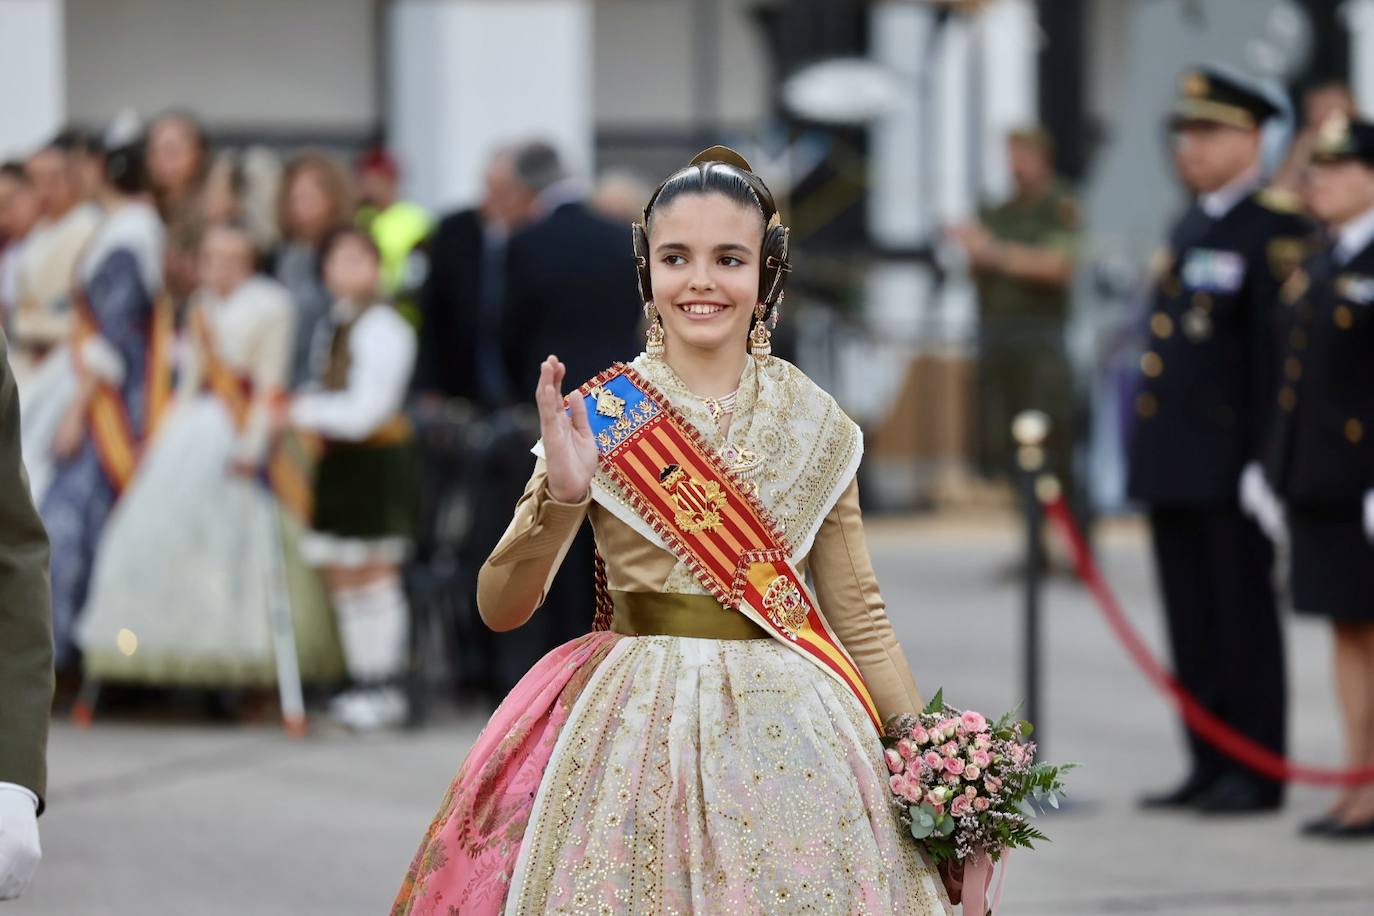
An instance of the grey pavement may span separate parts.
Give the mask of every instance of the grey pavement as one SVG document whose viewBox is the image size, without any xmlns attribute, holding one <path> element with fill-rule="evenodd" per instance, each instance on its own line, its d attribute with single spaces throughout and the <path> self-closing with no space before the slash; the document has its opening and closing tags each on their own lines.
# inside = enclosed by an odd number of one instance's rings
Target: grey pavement
<svg viewBox="0 0 1374 916">
<path fill-rule="evenodd" d="M 0 905 L 0 916 L 142 916 L 146 914 L 383 914 L 448 781 L 483 723 L 480 716 L 450 709 L 420 732 L 359 739 L 325 729 L 296 742 L 272 728 L 105 721 L 84 732 L 57 723 L 52 736 L 50 810 L 41 821 L 45 858 L 37 880 L 23 901 Z M 1083 591 L 1058 578 L 1046 589 L 1046 710 L 1041 724 L 1049 758 L 1083 763 L 1072 776 L 1073 806 L 1043 822 L 1054 843 L 1012 856 L 1004 913 L 1010 916 L 1169 914 L 1184 916 L 1353 916 L 1374 913 L 1374 844 L 1341 845 L 1297 839 L 1296 825 L 1322 808 L 1327 791 L 1297 786 L 1280 815 L 1228 821 L 1138 813 L 1133 800 L 1143 790 L 1168 786 L 1181 775 L 1180 735 L 1164 703 L 1131 666 Z M 873 521 L 868 535 L 890 612 L 924 692 L 943 686 L 949 701 L 995 714 L 1021 700 L 1018 585 L 1002 575 L 1016 558 L 1017 530 L 1010 519 L 983 512 L 925 519 Z M 1288 621 L 1294 753 L 1311 763 L 1339 764 L 1340 746 L 1329 676 L 1327 630 L 1318 622 Z M 1157 649 L 1161 638 L 1143 530 L 1127 521 L 1105 529 L 1099 543 L 1106 570 L 1133 619 Z"/>
</svg>

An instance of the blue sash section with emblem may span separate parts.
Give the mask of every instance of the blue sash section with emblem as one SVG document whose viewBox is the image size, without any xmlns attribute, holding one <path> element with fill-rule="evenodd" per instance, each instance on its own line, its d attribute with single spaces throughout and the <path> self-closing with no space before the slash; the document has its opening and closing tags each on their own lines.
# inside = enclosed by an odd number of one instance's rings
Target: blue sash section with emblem
<svg viewBox="0 0 1374 916">
<path fill-rule="evenodd" d="M 583 388 L 583 394 L 592 433 L 600 453 L 605 454 L 623 442 L 659 412 L 658 406 L 641 391 L 618 367 Z"/>
</svg>

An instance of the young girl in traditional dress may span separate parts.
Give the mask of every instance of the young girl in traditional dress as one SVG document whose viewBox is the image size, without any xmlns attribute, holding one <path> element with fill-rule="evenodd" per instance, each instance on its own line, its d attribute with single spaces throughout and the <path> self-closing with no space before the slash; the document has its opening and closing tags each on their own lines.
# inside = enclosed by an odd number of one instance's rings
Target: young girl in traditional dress
<svg viewBox="0 0 1374 916">
<path fill-rule="evenodd" d="M 563 398 L 564 365 L 552 355 L 543 363 L 537 394 L 543 435 L 536 468 L 505 537 L 480 572 L 478 605 L 488 626 L 507 631 L 529 619 L 583 519 L 590 519 L 604 564 L 595 631 L 547 655 L 509 696 L 472 748 L 420 847 L 392 913 L 815 913 L 946 914 L 951 908 L 940 878 L 897 823 L 879 739 L 881 722 L 922 705 L 888 620 L 865 545 L 855 477 L 863 445 L 858 427 L 796 367 L 769 355 L 768 337 L 787 270 L 786 232 L 766 187 L 737 153 L 716 146 L 670 177 L 652 196 L 634 233 L 641 288 L 650 320 L 646 352 Z"/>
<path fill-rule="evenodd" d="M 256 246 L 245 227 L 221 224 L 207 228 L 198 259 L 199 288 L 188 306 L 176 398 L 128 491 L 112 515 L 95 568 L 90 599 L 80 631 L 85 673 L 93 681 L 210 688 L 264 687 L 277 682 L 271 616 L 286 609 L 293 619 L 298 663 L 303 679 L 335 684 L 342 676 L 338 646 L 324 597 L 308 569 L 288 556 L 300 536 L 302 522 L 285 508 L 305 479 L 285 461 L 272 434 L 273 407 L 285 397 L 293 342 L 293 308 L 285 287 L 255 272 Z"/>
<path fill-rule="evenodd" d="M 329 236 L 322 248 L 325 282 L 334 298 L 328 325 L 313 343 L 312 360 L 317 364 L 318 382 L 291 402 L 290 419 L 293 426 L 324 438 L 324 450 L 317 470 L 312 528 L 301 545 L 308 561 L 323 568 L 353 689 L 335 699 L 333 715 L 349 727 L 365 730 L 400 724 L 409 713 L 400 683 L 409 657 L 409 613 L 400 573 L 416 525 L 417 474 L 411 426 L 401 411 L 414 365 L 416 346 L 413 330 L 390 305 L 380 301 L 381 260 L 375 243 L 361 230 L 346 227 Z"/>
</svg>

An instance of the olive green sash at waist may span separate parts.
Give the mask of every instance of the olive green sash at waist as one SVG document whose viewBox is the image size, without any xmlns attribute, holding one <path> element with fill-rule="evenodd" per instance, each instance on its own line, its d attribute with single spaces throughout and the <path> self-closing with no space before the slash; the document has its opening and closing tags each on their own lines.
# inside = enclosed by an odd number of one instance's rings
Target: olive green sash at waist
<svg viewBox="0 0 1374 916">
<path fill-rule="evenodd" d="M 725 608 L 712 596 L 702 595 L 614 591 L 610 592 L 614 609 L 612 630 L 623 635 L 636 636 L 664 635 L 668 636 L 728 640 L 763 639 L 770 638 L 768 633 L 739 611 Z"/>
</svg>

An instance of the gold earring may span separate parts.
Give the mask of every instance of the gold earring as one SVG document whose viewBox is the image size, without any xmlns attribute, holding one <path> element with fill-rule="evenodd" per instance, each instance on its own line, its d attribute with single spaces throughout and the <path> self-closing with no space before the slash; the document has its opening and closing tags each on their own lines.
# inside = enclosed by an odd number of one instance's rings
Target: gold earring
<svg viewBox="0 0 1374 916">
<path fill-rule="evenodd" d="M 648 325 L 646 331 L 646 344 L 645 351 L 649 356 L 660 357 L 665 353 L 664 331 L 660 316 L 652 302 L 646 302 L 645 311 L 648 318 Z"/>
<path fill-rule="evenodd" d="M 754 314 L 755 320 L 748 341 L 749 349 L 754 356 L 760 360 L 764 360 L 771 355 L 771 334 L 764 320 L 765 306 L 761 303 L 756 306 Z"/>
</svg>

